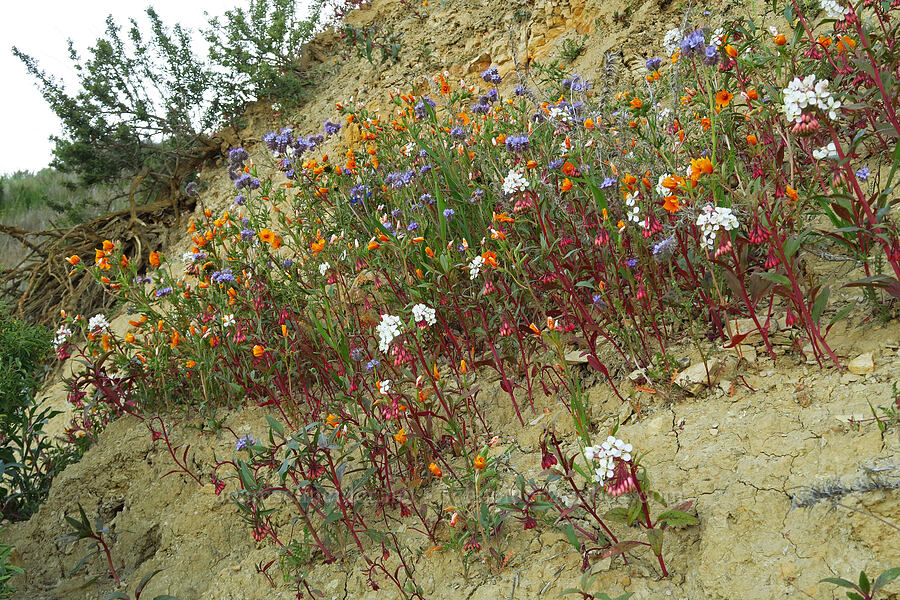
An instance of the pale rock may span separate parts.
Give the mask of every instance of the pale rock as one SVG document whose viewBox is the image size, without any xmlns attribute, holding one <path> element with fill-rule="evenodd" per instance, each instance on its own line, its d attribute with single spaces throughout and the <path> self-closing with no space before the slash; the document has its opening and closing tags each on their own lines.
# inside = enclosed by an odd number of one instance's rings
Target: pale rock
<svg viewBox="0 0 900 600">
<path fill-rule="evenodd" d="M 848 366 L 848 370 L 852 373 L 858 375 L 862 375 L 874 372 L 874 359 L 873 354 L 870 352 L 861 355 L 851 360 Z"/>
<path fill-rule="evenodd" d="M 576 364 L 585 364 L 588 362 L 587 355 L 584 350 L 577 349 L 568 351 L 564 355 L 564 359 L 567 363 Z"/>
<path fill-rule="evenodd" d="M 761 342 L 762 336 L 759 328 L 751 318 L 739 319 L 731 323 L 731 331 L 733 336 L 746 333 L 746 337 L 742 339 L 741 343 L 746 344 Z M 778 322 L 774 319 L 770 319 L 768 332 L 770 336 L 773 333 L 778 330 Z M 759 318 L 760 326 L 765 326 L 765 317 Z"/>
<path fill-rule="evenodd" d="M 705 363 L 699 362 L 692 365 L 679 374 L 675 379 L 674 383 L 692 395 L 695 395 L 706 386 L 708 382 L 714 384 L 718 381 L 718 376 L 722 369 L 722 363 L 716 358 L 711 358 Z"/>
</svg>

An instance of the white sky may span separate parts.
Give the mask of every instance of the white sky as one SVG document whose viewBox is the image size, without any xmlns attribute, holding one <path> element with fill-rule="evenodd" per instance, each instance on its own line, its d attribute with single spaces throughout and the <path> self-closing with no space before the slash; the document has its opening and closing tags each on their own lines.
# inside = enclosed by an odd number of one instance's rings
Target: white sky
<svg viewBox="0 0 900 600">
<path fill-rule="evenodd" d="M 51 134 L 60 134 L 60 123 L 47 106 L 24 66 L 11 52 L 12 45 L 36 58 L 44 70 L 63 79 L 68 84 L 75 81 L 68 55 L 66 39 L 72 38 L 82 57 L 86 51 L 105 30 L 105 18 L 111 14 L 126 31 L 129 17 L 137 18 L 139 23 L 146 24 L 144 10 L 151 4 L 168 27 L 177 22 L 195 31 L 208 23 L 203 11 L 219 15 L 239 4 L 240 0 L 18 0 L 2 2 L 3 14 L 0 20 L 0 132 L 4 141 L 0 145 L 0 173 L 10 173 L 19 170 L 35 171 L 47 166 L 52 157 L 52 144 L 48 139 Z"/>
</svg>

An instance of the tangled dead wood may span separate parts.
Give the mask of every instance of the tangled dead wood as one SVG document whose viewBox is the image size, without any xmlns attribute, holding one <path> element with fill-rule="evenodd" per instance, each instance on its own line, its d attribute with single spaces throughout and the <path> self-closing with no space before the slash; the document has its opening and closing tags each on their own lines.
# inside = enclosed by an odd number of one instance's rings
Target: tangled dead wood
<svg viewBox="0 0 900 600">
<path fill-rule="evenodd" d="M 64 257 L 77 255 L 88 261 L 93 261 L 94 251 L 106 239 L 115 241 L 139 270 L 146 265 L 151 251 L 169 245 L 168 234 L 174 229 L 180 215 L 193 210 L 197 199 L 182 197 L 116 211 L 72 227 L 33 232 L 0 224 L 0 232 L 10 236 L 29 250 L 27 256 L 14 267 L 0 272 L 0 298 L 16 316 L 51 325 L 63 310 L 89 316 L 110 306 L 113 299 L 83 270 L 74 271 Z"/>
</svg>

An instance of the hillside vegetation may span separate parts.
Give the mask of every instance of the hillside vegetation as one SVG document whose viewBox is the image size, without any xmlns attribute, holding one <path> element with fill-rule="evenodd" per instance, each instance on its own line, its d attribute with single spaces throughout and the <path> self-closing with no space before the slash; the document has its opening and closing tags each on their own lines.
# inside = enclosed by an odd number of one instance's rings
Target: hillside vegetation
<svg viewBox="0 0 900 600">
<path fill-rule="evenodd" d="M 189 219 L 174 209 L 179 242 L 146 244 L 110 237 L 62 258 L 69 281 L 90 282 L 111 311 L 64 312 L 52 343 L 66 377 L 46 388 L 50 406 L 66 407 L 65 419 L 43 423 L 69 443 L 92 448 L 58 475 L 36 515 L 3 533 L 24 573 L 11 580 L 32 598 L 165 597 L 537 598 L 546 595 L 588 598 L 831 598 L 838 585 L 852 598 L 890 598 L 900 571 L 898 472 L 900 233 L 895 188 L 900 166 L 900 56 L 896 47 L 897 7 L 885 1 L 757 6 L 756 17 L 657 5 L 611 6 L 577 0 L 511 5 L 383 1 L 358 8 L 324 31 L 311 19 L 301 31 L 258 17 L 288 5 L 259 3 L 211 26 L 226 39 L 267 41 L 227 59 L 256 89 L 214 139 L 188 127 L 166 133 L 119 170 L 135 178 L 165 162 L 172 202 L 191 201 Z M 177 139 L 204 150 L 198 175 L 186 178 L 157 152 Z"/>
</svg>

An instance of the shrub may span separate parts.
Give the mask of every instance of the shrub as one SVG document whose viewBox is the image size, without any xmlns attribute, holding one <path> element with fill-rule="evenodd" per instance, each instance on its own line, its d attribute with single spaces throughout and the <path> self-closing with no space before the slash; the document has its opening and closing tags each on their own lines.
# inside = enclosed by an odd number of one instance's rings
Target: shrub
<svg viewBox="0 0 900 600">
<path fill-rule="evenodd" d="M 142 30 L 133 18 L 125 38 L 119 26 L 108 16 L 105 33 L 89 51 L 89 58 L 82 59 L 70 42 L 70 54 L 78 75 L 78 90 L 72 94 L 63 83 L 41 69 L 37 60 L 14 47 L 13 52 L 37 81 L 45 99 L 62 122 L 64 136 L 52 138 L 55 144 L 53 166 L 64 172 L 76 172 L 85 184 L 110 183 L 141 174 L 138 180 L 146 189 L 168 188 L 170 179 L 182 173 L 181 163 L 206 141 L 203 131 L 217 121 L 217 115 L 209 111 L 208 98 L 216 80 L 212 71 L 192 51 L 189 32 L 177 24 L 170 31 L 151 7 L 146 12 L 150 25 L 149 33 Z"/>
<path fill-rule="evenodd" d="M 322 25 L 323 1 L 312 2 L 305 17 L 298 14 L 296 0 L 252 0 L 247 8 L 238 7 L 226 12 L 223 18 L 215 17 L 210 20 L 208 29 L 204 33 L 209 46 L 210 58 L 222 74 L 213 104 L 213 111 L 228 119 L 240 115 L 246 103 L 265 98 L 296 106 L 307 97 L 307 89 L 315 82 L 303 55 L 304 47 Z"/>
<path fill-rule="evenodd" d="M 9 562 L 9 556 L 14 548 L 13 546 L 0 544 L 0 599 L 5 600 L 11 599 L 15 597 L 16 588 L 9 582 L 14 576 L 23 574 L 24 570 L 14 565 Z"/>
<path fill-rule="evenodd" d="M 35 398 L 45 362 L 50 354 L 50 335 L 44 328 L 12 318 L 0 311 L 0 443 L 0 514 L 7 519 L 25 519 L 35 512 L 48 492 L 53 476 L 79 457 L 86 447 L 83 442 L 74 446 L 61 446 L 48 438 L 40 428 L 60 412 L 36 405 Z"/>
</svg>

